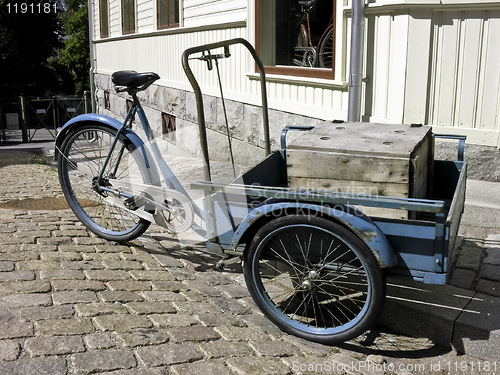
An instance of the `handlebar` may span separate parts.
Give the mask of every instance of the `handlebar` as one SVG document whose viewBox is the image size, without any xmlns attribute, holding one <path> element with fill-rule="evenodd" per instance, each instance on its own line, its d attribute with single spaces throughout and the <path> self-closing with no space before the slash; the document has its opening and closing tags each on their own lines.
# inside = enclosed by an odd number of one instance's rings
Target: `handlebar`
<svg viewBox="0 0 500 375">
<path fill-rule="evenodd" d="M 230 57 L 229 46 L 237 44 L 243 44 L 251 54 L 256 64 L 260 71 L 262 104 L 263 120 L 266 156 L 270 154 L 270 142 L 268 110 L 265 71 L 264 67 L 254 48 L 246 39 L 239 38 L 202 45 L 186 49 L 182 56 L 182 65 L 185 73 L 194 91 L 197 105 L 198 123 L 200 135 L 201 149 L 206 164 L 205 173 L 205 180 L 211 181 L 210 173 L 208 147 L 205 119 L 201 89 L 193 73 L 189 64 L 189 59 L 196 59 L 206 61 L 210 70 L 212 60 Z M 212 54 L 210 51 L 217 48 L 224 48 L 224 54 Z M 202 53 L 201 56 L 194 58 L 189 57 L 196 53 Z"/>
<path fill-rule="evenodd" d="M 464 157 L 465 145 L 466 136 L 461 135 L 443 134 L 434 134 L 435 138 L 457 140 L 459 141 L 458 148 L 458 156 L 457 154 L 458 161 L 464 161 Z"/>
</svg>

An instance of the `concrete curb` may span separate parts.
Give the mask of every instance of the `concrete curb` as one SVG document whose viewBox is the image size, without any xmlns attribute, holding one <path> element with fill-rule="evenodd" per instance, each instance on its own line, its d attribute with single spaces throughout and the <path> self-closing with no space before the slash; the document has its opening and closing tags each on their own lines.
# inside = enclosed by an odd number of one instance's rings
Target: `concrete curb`
<svg viewBox="0 0 500 375">
<path fill-rule="evenodd" d="M 454 348 L 458 353 L 470 355 L 491 361 L 497 361 L 500 350 L 500 297 L 496 286 L 500 284 L 500 211 L 500 183 L 475 180 L 468 180 L 465 210 L 462 218 L 459 241 L 451 261 L 452 265 L 448 280 L 452 285 L 429 285 L 398 277 L 388 277 L 387 300 L 377 324 L 404 335 L 429 338 L 437 344 L 447 348 Z"/>
<path fill-rule="evenodd" d="M 498 354 L 500 350 L 500 317 L 498 313 L 500 309 L 500 298 L 478 293 L 449 285 L 430 285 L 395 277 L 389 277 L 386 303 L 377 323 L 382 326 L 401 334 L 422 338 L 427 338 L 439 345 L 446 348 L 454 348 L 459 354 L 466 354 L 491 361 L 498 360 Z"/>
</svg>

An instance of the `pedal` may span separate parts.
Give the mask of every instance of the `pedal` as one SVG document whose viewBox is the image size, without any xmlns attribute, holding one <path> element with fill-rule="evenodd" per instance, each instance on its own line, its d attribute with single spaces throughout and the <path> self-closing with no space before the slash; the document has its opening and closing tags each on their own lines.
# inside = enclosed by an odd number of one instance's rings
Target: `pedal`
<svg viewBox="0 0 500 375">
<path fill-rule="evenodd" d="M 235 256 L 237 257 L 226 257 L 226 259 L 221 260 L 216 263 L 215 268 L 218 270 L 222 270 L 227 266 L 238 263 L 240 263 L 242 260 L 240 256 Z"/>
<path fill-rule="evenodd" d="M 143 206 L 146 204 L 146 200 L 144 196 L 140 195 L 139 195 L 128 198 L 126 198 L 123 203 L 126 208 L 130 210 L 134 211 Z"/>
</svg>

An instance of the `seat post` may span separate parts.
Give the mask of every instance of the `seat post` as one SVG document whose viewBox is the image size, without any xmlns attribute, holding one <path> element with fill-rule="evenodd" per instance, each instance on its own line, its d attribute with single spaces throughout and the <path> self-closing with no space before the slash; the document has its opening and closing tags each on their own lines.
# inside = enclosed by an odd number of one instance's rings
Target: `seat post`
<svg viewBox="0 0 500 375">
<path fill-rule="evenodd" d="M 139 118 L 141 124 L 148 140 L 152 140 L 154 137 L 153 133 L 150 130 L 150 126 L 147 118 L 143 108 L 138 97 L 137 96 L 137 90 L 133 89 L 130 89 L 129 92 L 132 97 L 136 110 L 136 112 Z"/>
</svg>

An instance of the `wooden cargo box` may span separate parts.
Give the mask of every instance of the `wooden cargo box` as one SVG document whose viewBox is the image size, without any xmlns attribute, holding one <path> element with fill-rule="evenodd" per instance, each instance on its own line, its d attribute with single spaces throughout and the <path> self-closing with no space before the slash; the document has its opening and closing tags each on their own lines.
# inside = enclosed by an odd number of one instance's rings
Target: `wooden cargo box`
<svg viewBox="0 0 500 375">
<path fill-rule="evenodd" d="M 430 126 L 419 126 L 367 123 L 335 123 L 327 121 L 309 131 L 301 132 L 289 132 L 286 152 L 288 183 L 289 187 L 336 191 L 349 193 L 410 198 L 428 198 L 432 175 L 434 140 Z M 406 219 L 414 217 L 414 213 L 400 210 L 366 207 L 358 207 L 369 216 Z"/>
</svg>

